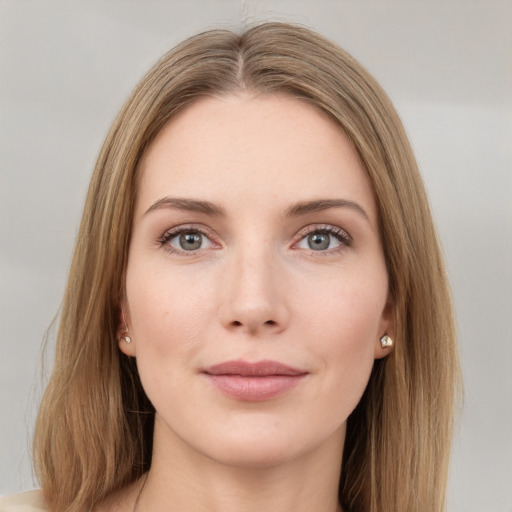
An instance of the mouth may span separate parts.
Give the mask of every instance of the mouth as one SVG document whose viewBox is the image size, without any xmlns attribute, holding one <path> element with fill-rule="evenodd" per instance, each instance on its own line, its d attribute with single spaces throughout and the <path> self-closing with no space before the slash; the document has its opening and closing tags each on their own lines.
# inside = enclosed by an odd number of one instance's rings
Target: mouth
<svg viewBox="0 0 512 512">
<path fill-rule="evenodd" d="M 296 368 L 274 361 L 265 360 L 253 363 L 240 360 L 236 361 L 229 361 L 205 368 L 201 371 L 216 388 L 225 395 L 235 400 L 255 402 L 269 400 L 277 397 L 297 387 L 304 378 L 308 375 L 307 371 Z"/>
</svg>

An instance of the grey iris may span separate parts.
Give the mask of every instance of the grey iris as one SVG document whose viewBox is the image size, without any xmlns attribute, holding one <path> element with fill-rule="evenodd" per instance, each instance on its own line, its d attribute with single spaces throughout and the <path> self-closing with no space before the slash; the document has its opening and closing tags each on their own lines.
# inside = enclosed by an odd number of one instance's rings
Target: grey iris
<svg viewBox="0 0 512 512">
<path fill-rule="evenodd" d="M 324 250 L 329 247 L 330 239 L 329 234 L 316 233 L 308 236 L 308 245 L 311 249 L 316 250 Z"/>
<path fill-rule="evenodd" d="M 185 250 L 191 250 L 200 249 L 202 241 L 201 239 L 201 235 L 197 233 L 185 233 L 180 235 L 179 240 L 180 246 Z"/>
</svg>

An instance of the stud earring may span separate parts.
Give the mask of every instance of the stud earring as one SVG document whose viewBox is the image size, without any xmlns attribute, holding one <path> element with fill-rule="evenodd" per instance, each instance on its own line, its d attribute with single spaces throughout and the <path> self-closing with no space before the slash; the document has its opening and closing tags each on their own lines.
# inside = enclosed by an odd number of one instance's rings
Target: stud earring
<svg viewBox="0 0 512 512">
<path fill-rule="evenodd" d="M 128 327 L 126 323 L 124 312 L 124 310 L 121 310 L 123 320 L 125 335 L 120 336 L 119 340 L 123 340 L 127 343 L 131 343 L 131 338 L 128 334 Z"/>
<path fill-rule="evenodd" d="M 380 341 L 382 348 L 389 348 L 393 346 L 393 342 L 392 338 L 387 335 L 385 335 L 380 338 Z"/>
</svg>

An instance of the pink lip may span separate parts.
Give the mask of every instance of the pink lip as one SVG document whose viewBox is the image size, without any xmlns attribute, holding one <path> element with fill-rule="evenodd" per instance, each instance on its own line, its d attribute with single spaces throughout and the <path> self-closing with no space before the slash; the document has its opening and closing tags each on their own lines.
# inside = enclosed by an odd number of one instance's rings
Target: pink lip
<svg viewBox="0 0 512 512">
<path fill-rule="evenodd" d="M 262 361 L 251 363 L 239 360 L 226 362 L 203 369 L 202 371 L 217 389 L 232 398 L 245 401 L 262 401 L 274 398 L 296 387 L 308 372 L 274 361 Z"/>
</svg>

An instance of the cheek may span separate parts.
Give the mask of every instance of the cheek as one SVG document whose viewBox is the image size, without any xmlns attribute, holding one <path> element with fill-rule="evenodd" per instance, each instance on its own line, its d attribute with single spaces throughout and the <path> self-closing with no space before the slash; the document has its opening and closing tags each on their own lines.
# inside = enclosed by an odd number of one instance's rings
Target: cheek
<svg viewBox="0 0 512 512">
<path fill-rule="evenodd" d="M 180 281 L 179 276 L 170 275 L 167 269 L 160 269 L 154 266 L 141 268 L 134 265 L 127 274 L 126 289 L 138 370 L 144 388 L 153 405 L 159 410 L 166 411 L 170 404 L 180 403 L 176 391 L 186 387 L 186 380 L 201 349 L 201 343 L 211 315 L 207 309 L 209 304 L 203 288 L 201 293 L 193 293 L 194 283 Z"/>
<path fill-rule="evenodd" d="M 382 320 L 387 296 L 387 279 L 377 272 L 374 278 L 368 273 L 361 272 L 362 278 L 357 275 L 342 279 L 332 278 L 319 283 L 312 283 L 303 294 L 298 307 L 301 311 L 300 316 L 304 319 L 303 327 L 311 326 L 312 330 L 320 336 L 324 333 L 327 337 L 333 341 L 334 346 L 330 346 L 330 350 L 340 350 L 355 353 L 363 349 L 363 345 L 372 345 L 377 337 Z"/>
<path fill-rule="evenodd" d="M 185 279 L 178 273 L 170 275 L 168 269 L 150 268 L 130 268 L 127 277 L 127 296 L 134 339 L 137 343 L 137 357 L 144 357 L 146 352 L 150 352 L 152 356 L 159 357 L 177 351 L 188 351 L 192 349 L 206 328 L 212 316 L 212 302 L 209 297 L 209 291 L 211 287 L 205 285 L 204 280 L 201 285 L 189 279 Z"/>
<path fill-rule="evenodd" d="M 387 281 L 380 278 L 367 283 L 357 279 L 347 280 L 340 284 L 332 283 L 320 293 L 317 287 L 309 290 L 309 299 L 301 304 L 302 314 L 301 330 L 308 333 L 312 342 L 311 346 L 326 372 L 326 384 L 331 389 L 344 389 L 343 394 L 355 407 L 367 384 L 374 362 L 375 347 L 379 337 L 386 298 Z"/>
</svg>

